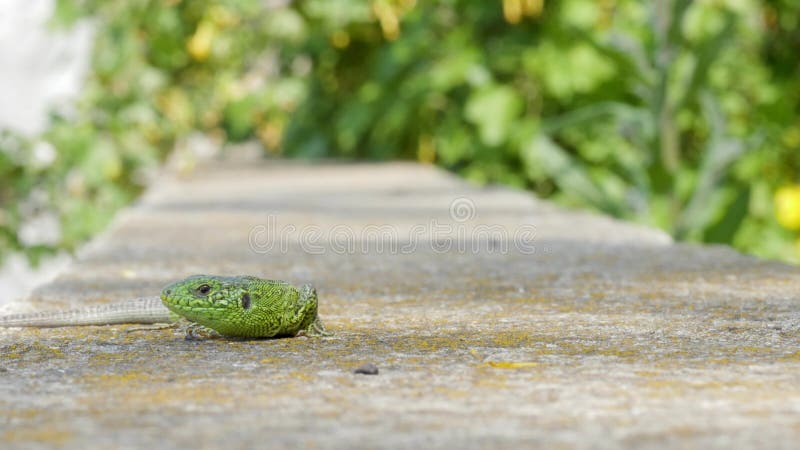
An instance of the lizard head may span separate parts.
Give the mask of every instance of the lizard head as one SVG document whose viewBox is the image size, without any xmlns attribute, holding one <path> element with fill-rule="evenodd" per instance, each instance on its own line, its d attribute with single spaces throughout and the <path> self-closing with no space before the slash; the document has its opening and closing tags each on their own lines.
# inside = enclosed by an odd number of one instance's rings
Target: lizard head
<svg viewBox="0 0 800 450">
<path fill-rule="evenodd" d="M 226 277 L 207 275 L 195 275 L 169 285 L 162 290 L 161 299 L 164 305 L 173 312 L 191 321 L 215 329 L 216 322 L 234 320 L 235 316 L 250 308 L 251 301 L 248 289 L 252 277 Z"/>
<path fill-rule="evenodd" d="M 162 290 L 161 297 L 162 302 L 169 310 L 190 321 L 212 329 L 224 335 L 233 336 L 259 336 L 257 316 L 263 313 L 262 303 L 267 296 L 261 295 L 266 285 L 281 289 L 286 283 L 245 276 L 228 277 L 207 275 L 195 275 L 169 285 Z"/>
</svg>

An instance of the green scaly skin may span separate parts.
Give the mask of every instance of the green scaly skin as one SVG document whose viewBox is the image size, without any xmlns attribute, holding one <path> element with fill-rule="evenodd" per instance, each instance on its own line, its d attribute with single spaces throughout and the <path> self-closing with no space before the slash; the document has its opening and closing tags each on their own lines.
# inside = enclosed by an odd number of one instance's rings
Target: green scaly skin
<svg viewBox="0 0 800 450">
<path fill-rule="evenodd" d="M 0 316 L 0 327 L 54 327 L 134 323 L 157 324 L 169 323 L 173 324 L 186 323 L 186 339 L 223 336 L 251 338 L 262 338 L 280 336 L 294 336 L 302 333 L 309 336 L 326 336 L 334 334 L 326 331 L 317 315 L 318 301 L 316 291 L 308 284 L 298 289 L 283 281 L 266 280 L 250 276 L 225 277 L 205 275 L 197 275 L 172 284 L 162 291 L 160 300 L 154 297 L 134 299 L 126 302 L 91 306 L 85 308 L 62 311 L 44 311 L 35 313 Z"/>
<path fill-rule="evenodd" d="M 193 323 L 187 331 L 187 337 L 211 334 L 210 329 L 224 336 L 254 338 L 294 336 L 301 332 L 309 336 L 325 336 L 333 334 L 326 331 L 317 315 L 318 299 L 313 287 L 305 284 L 300 290 L 283 281 L 267 280 L 249 276 L 224 277 L 205 275 L 196 275 L 167 286 L 161 293 L 161 300 L 169 310 Z"/>
</svg>

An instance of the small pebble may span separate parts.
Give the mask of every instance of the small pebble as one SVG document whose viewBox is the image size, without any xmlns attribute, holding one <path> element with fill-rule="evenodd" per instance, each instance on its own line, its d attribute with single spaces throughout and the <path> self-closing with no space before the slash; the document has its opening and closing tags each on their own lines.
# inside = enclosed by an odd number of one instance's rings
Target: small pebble
<svg viewBox="0 0 800 450">
<path fill-rule="evenodd" d="M 376 375 L 380 372 L 378 368 L 375 364 L 370 363 L 366 363 L 354 370 L 354 374 Z"/>
</svg>

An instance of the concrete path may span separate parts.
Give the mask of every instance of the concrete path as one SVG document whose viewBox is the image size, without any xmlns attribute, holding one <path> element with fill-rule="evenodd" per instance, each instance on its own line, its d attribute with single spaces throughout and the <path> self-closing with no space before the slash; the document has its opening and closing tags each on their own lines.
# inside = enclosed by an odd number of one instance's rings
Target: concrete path
<svg viewBox="0 0 800 450">
<path fill-rule="evenodd" d="M 295 338 L 254 341 L 186 341 L 173 330 L 133 331 L 131 326 L 120 326 L 0 331 L 0 446 L 7 448 L 517 448 L 539 446 L 545 448 L 796 448 L 800 439 L 800 269 L 739 255 L 728 248 L 676 245 L 663 233 L 589 214 L 565 211 L 518 191 L 476 188 L 433 168 L 411 164 L 321 164 L 243 161 L 203 166 L 188 179 L 162 179 L 137 205 L 121 214 L 112 229 L 93 244 L 70 270 L 32 295 L 29 309 L 59 308 L 156 294 L 165 283 L 194 273 L 249 274 L 316 284 L 320 295 L 322 319 L 337 336 L 323 339 Z M 379 375 L 353 374 L 364 362 L 377 365 Z"/>
</svg>

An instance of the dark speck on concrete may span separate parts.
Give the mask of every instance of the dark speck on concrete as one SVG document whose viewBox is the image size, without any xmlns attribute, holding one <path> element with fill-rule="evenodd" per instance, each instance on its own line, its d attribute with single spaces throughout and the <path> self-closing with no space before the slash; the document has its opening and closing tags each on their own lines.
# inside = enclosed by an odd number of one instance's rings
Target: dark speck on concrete
<svg viewBox="0 0 800 450">
<path fill-rule="evenodd" d="M 354 374 L 374 375 L 378 375 L 379 371 L 378 367 L 374 364 L 370 363 L 366 363 L 354 370 Z"/>
</svg>

